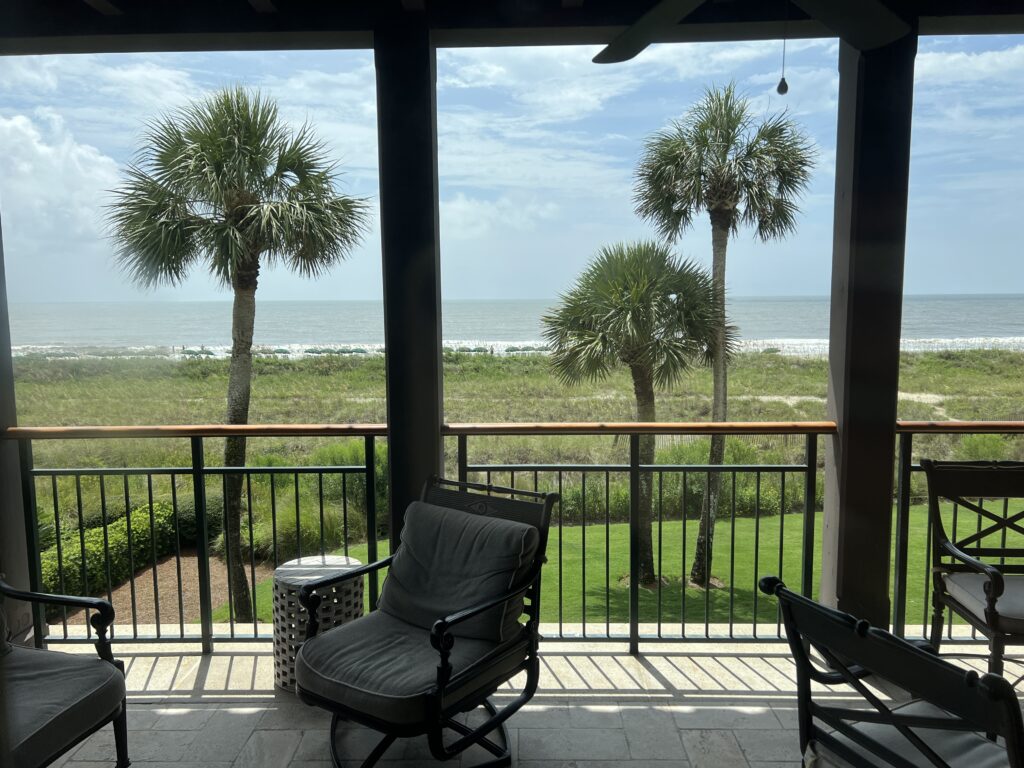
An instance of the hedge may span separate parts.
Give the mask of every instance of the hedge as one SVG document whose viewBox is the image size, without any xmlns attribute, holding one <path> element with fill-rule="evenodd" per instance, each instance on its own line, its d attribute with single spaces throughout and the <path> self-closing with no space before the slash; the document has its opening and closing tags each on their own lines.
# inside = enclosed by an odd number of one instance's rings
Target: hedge
<svg viewBox="0 0 1024 768">
<path fill-rule="evenodd" d="M 156 502 L 153 506 L 151 530 L 150 506 L 146 505 L 134 508 L 131 514 L 131 550 L 129 550 L 127 518 L 122 518 L 111 523 L 106 527 L 106 545 L 103 527 L 87 529 L 80 534 L 76 531 L 61 534 L 62 564 L 58 559 L 58 549 L 56 544 L 40 553 L 43 591 L 85 595 L 105 595 L 108 585 L 106 552 L 109 552 L 109 587 L 115 587 L 132 577 L 132 565 L 136 570 L 153 564 L 153 547 L 157 558 L 175 551 L 175 537 L 174 514 L 172 507 L 164 502 Z M 82 543 L 84 539 L 84 554 L 85 584 L 82 580 L 83 562 Z"/>
</svg>

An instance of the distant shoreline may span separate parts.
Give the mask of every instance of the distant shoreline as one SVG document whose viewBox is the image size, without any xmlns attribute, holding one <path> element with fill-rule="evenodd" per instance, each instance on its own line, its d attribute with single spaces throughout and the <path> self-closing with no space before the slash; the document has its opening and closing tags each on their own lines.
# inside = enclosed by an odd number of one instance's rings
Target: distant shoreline
<svg viewBox="0 0 1024 768">
<path fill-rule="evenodd" d="M 28 357 L 57 360 L 64 359 L 225 359 L 230 356 L 230 347 L 225 345 L 127 346 L 29 344 L 12 346 L 13 357 Z M 384 355 L 384 344 L 301 344 L 255 345 L 252 353 L 258 357 L 295 360 L 333 355 L 363 357 Z M 1013 337 L 913 338 L 901 340 L 901 352 L 925 352 L 979 350 L 991 350 L 1024 352 L 1024 336 Z M 795 357 L 827 357 L 829 343 L 827 339 L 778 338 L 741 340 L 736 344 L 739 353 L 773 353 Z M 442 349 L 450 353 L 481 354 L 504 356 L 548 354 L 546 342 L 538 340 L 509 341 L 503 340 L 445 340 Z"/>
</svg>

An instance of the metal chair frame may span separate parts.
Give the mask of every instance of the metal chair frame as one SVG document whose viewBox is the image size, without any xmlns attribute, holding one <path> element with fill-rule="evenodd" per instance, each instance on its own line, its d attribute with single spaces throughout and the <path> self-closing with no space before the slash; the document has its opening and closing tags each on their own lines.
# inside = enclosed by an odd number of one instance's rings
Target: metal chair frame
<svg viewBox="0 0 1024 768">
<path fill-rule="evenodd" d="M 989 641 L 988 672 L 998 675 L 1003 674 L 1006 645 L 1024 645 L 1024 634 L 1002 630 L 997 601 L 1005 589 L 1004 574 L 1024 574 L 1024 562 L 1005 562 L 1009 558 L 1024 558 L 1024 547 L 980 546 L 991 534 L 1000 534 L 1004 544 L 1009 531 L 1024 536 L 1024 511 L 1009 512 L 1008 501 L 1014 498 L 1024 499 L 1024 462 L 959 462 L 922 459 L 921 464 L 928 480 L 929 520 L 932 536 L 932 598 L 933 610 L 930 638 L 932 646 L 938 649 L 942 640 L 945 606 L 963 618 Z M 952 573 L 980 573 L 987 577 L 985 585 L 986 607 L 984 621 L 947 592 L 943 576 Z M 941 504 L 944 499 L 956 505 L 957 510 L 975 513 L 978 521 L 969 534 L 957 540 L 950 539 L 942 519 Z M 983 499 L 1005 499 L 1006 517 L 982 506 Z"/>
<path fill-rule="evenodd" d="M 502 595 L 438 618 L 430 631 L 430 644 L 438 653 L 436 684 L 429 694 L 428 716 L 421 721 L 402 725 L 387 722 L 296 687 L 297 695 L 304 701 L 332 712 L 331 753 L 333 764 L 340 767 L 343 759 L 337 752 L 337 730 L 343 721 L 350 720 L 383 733 L 382 739 L 362 764 L 363 768 L 375 765 L 396 739 L 426 734 L 431 755 L 441 762 L 455 757 L 477 744 L 495 757 L 478 766 L 510 766 L 512 761 L 505 722 L 533 697 L 538 685 L 540 668 L 538 659 L 541 579 L 552 509 L 559 496 L 497 486 L 453 481 L 433 477 L 425 484 L 421 500 L 472 514 L 494 516 L 517 520 L 539 516 L 539 544 L 534 564 L 520 584 Z M 524 597 L 524 610 L 527 620 L 515 637 L 503 642 L 487 656 L 459 674 L 455 674 L 450 662 L 450 653 L 457 639 L 451 630 L 464 621 L 518 597 Z M 391 564 L 393 555 L 340 575 L 309 582 L 299 590 L 299 602 L 308 611 L 307 639 L 314 637 L 318 630 L 317 610 L 322 599 L 317 590 L 378 571 Z M 524 659 L 512 669 L 495 676 L 454 701 L 445 701 L 468 677 L 478 675 L 480 666 L 510 653 L 524 653 Z M 527 673 L 524 688 L 516 698 L 498 711 L 489 699 L 499 687 L 520 672 Z M 475 710 L 482 705 L 489 718 L 473 729 L 455 719 L 457 715 Z M 460 735 L 456 741 L 446 745 L 443 738 L 446 729 Z M 500 734 L 500 744 L 488 737 L 494 730 Z M 512 498 L 496 497 L 492 494 L 508 495 Z"/>
<path fill-rule="evenodd" d="M 964 670 L 939 657 L 933 649 L 906 641 L 850 615 L 819 604 L 787 589 L 778 577 L 764 577 L 758 585 L 763 593 L 777 597 L 789 644 L 796 665 L 800 748 L 803 755 L 814 741 L 858 768 L 881 766 L 916 768 L 923 765 L 951 768 L 913 729 L 926 730 L 985 732 L 1004 737 L 1010 768 L 1024 768 L 1024 724 L 1013 688 L 1003 677 Z M 886 703 L 864 683 L 870 676 L 878 686 L 893 686 L 950 714 L 949 718 L 905 714 Z M 921 757 L 911 762 L 853 726 L 855 722 L 888 725 L 900 733 Z M 862 709 L 819 704 L 812 696 L 811 682 L 831 687 L 844 684 L 853 688 L 871 707 Z M 873 760 L 854 750 L 816 723 L 825 723 L 878 760 Z M 812 661 L 809 650 L 814 649 L 829 667 L 828 671 L 818 668 Z"/>
<path fill-rule="evenodd" d="M 0 579 L 0 594 L 11 599 L 34 603 L 43 603 L 96 611 L 90 618 L 90 623 L 97 634 L 95 646 L 99 658 L 111 664 L 124 675 L 124 662 L 113 658 L 110 642 L 107 633 L 115 618 L 115 612 L 111 603 L 101 598 L 61 595 L 19 590 Z M 130 761 L 128 755 L 126 709 L 126 702 L 123 698 L 118 708 L 108 714 L 94 727 L 79 735 L 74 742 L 56 751 L 40 765 L 44 766 L 50 764 L 104 726 L 112 722 L 114 731 L 117 768 L 128 768 Z"/>
</svg>

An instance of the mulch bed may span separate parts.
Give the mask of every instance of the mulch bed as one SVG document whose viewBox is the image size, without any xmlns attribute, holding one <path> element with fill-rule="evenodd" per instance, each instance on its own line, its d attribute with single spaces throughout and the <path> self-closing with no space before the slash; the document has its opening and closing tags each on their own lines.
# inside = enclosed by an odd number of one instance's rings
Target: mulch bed
<svg viewBox="0 0 1024 768">
<path fill-rule="evenodd" d="M 159 621 L 162 625 L 198 622 L 200 617 L 200 598 L 197 554 L 193 551 L 182 551 L 180 558 L 181 587 L 179 603 L 178 572 L 178 558 L 173 555 L 158 560 L 154 584 L 154 570 L 151 566 L 136 573 L 134 579 L 134 605 L 132 595 L 132 581 L 112 589 L 111 598 L 116 614 L 116 623 L 122 626 L 131 625 L 133 620 L 139 624 L 153 624 L 157 622 L 157 605 L 159 609 Z M 212 600 L 214 609 L 228 601 L 227 565 L 219 559 L 211 557 L 209 561 Z M 270 565 L 258 565 L 254 571 L 257 582 L 274 574 Z M 68 622 L 80 615 L 82 611 L 68 612 Z M 247 566 L 246 575 L 251 578 L 251 572 Z M 59 618 L 50 623 L 60 623 Z"/>
</svg>

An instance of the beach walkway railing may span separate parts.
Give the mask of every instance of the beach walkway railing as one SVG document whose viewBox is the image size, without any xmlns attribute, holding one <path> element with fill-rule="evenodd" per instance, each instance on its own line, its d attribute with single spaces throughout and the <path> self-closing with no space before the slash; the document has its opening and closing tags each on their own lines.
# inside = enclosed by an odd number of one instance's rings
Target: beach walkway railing
<svg viewBox="0 0 1024 768">
<path fill-rule="evenodd" d="M 208 652 L 216 642 L 265 640 L 270 636 L 272 568 L 297 556 L 339 553 L 367 561 L 386 555 L 390 548 L 386 461 L 386 424 L 25 427 L 6 429 L 0 436 L 19 442 L 28 552 L 32 553 L 31 587 L 103 595 L 116 604 L 120 637 L 142 642 L 198 643 Z M 823 437 L 836 432 L 833 421 L 721 423 L 541 423 L 451 424 L 444 427 L 450 477 L 522 489 L 559 492 L 544 579 L 544 635 L 558 640 L 625 641 L 634 652 L 642 642 L 774 640 L 783 636 L 776 608 L 758 596 L 757 580 L 770 571 L 813 597 L 819 588 Z M 892 590 L 893 626 L 898 633 L 923 633 L 929 603 L 926 552 L 927 528 L 913 453 L 915 434 L 1024 434 L 1024 422 L 900 422 L 894 515 Z M 32 459 L 37 441 L 152 441 L 179 440 L 182 461 L 175 466 L 40 467 Z M 214 446 L 230 434 L 263 440 L 345 442 L 344 461 L 278 462 L 257 453 L 249 466 L 213 466 Z M 715 474 L 722 479 L 714 538 L 702 554 L 712 559 L 713 587 L 705 590 L 687 579 L 697 550 L 704 493 Z M 37 613 L 37 638 L 46 633 L 50 642 L 89 642 L 91 630 L 86 616 Z M 242 476 L 241 547 L 233 552 L 224 543 L 227 478 Z M 739 449 L 720 466 L 698 461 L 711 434 L 731 435 Z M 230 577 L 240 549 L 252 610 L 238 616 Z M 640 461 L 645 435 L 658 441 L 657 461 Z M 375 603 L 381 584 L 375 579 L 366 583 L 367 602 Z M 653 564 L 654 580 L 641 581 L 643 557 Z M 534 461 L 534 457 L 569 457 L 568 461 Z M 292 457 L 306 448 L 289 445 Z M 577 459 L 597 455 L 614 460 Z"/>
</svg>

